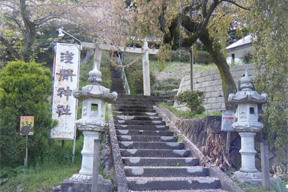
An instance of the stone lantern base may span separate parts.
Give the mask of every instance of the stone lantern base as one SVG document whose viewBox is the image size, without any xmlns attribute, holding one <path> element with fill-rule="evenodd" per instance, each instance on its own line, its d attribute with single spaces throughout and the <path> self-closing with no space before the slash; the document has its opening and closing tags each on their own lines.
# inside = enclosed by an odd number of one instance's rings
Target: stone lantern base
<svg viewBox="0 0 288 192">
<path fill-rule="evenodd" d="M 76 180 L 72 178 L 65 179 L 61 184 L 61 192 L 84 192 L 91 191 L 92 187 L 92 182 L 91 177 L 85 181 L 83 179 L 82 181 L 78 179 Z M 112 192 L 114 191 L 114 187 L 111 181 L 110 180 L 106 180 L 100 175 L 98 175 L 98 181 L 97 186 L 98 184 L 98 189 L 101 189 L 101 192 Z"/>
<path fill-rule="evenodd" d="M 261 185 L 262 183 L 262 173 L 257 171 L 258 172 L 249 173 L 240 171 L 236 171 L 233 175 L 232 178 L 233 178 L 237 180 L 242 183 L 245 183 L 257 185 Z"/>
</svg>

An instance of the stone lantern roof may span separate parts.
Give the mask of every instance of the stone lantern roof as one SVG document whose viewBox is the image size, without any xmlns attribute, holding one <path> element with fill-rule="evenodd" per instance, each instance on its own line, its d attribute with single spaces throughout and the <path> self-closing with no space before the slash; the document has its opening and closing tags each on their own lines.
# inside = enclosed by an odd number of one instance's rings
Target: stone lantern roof
<svg viewBox="0 0 288 192">
<path fill-rule="evenodd" d="M 229 94 L 228 101 L 230 103 L 235 104 L 254 103 L 258 104 L 262 104 L 267 102 L 268 95 L 265 93 L 263 93 L 260 95 L 255 91 L 251 89 L 255 86 L 253 86 L 253 80 L 248 74 L 247 69 L 245 72 L 245 76 L 241 78 L 240 82 L 241 82 L 240 88 L 243 90 L 239 91 L 235 94 Z"/>
<path fill-rule="evenodd" d="M 102 76 L 101 72 L 95 66 L 93 70 L 89 72 L 89 76 L 88 81 L 89 79 L 90 84 L 82 88 L 82 90 L 73 90 L 73 96 L 78 99 L 82 100 L 91 98 L 92 99 L 99 99 L 103 100 L 107 102 L 111 102 L 116 100 L 117 98 L 117 93 L 115 92 L 110 93 L 110 90 L 107 88 L 99 84 L 102 80 L 101 76 Z"/>
</svg>

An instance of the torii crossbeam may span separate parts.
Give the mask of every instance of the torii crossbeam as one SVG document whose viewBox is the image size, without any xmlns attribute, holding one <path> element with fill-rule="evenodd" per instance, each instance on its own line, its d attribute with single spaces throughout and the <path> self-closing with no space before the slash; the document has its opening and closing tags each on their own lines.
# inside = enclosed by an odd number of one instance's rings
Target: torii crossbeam
<svg viewBox="0 0 288 192">
<path fill-rule="evenodd" d="M 150 82 L 149 62 L 149 54 L 151 54 L 155 55 L 158 51 L 158 49 L 149 49 L 147 41 L 144 41 L 144 45 L 143 48 L 137 48 L 120 46 L 116 46 L 105 44 L 97 44 L 89 42 L 82 42 L 82 47 L 84 48 L 91 49 L 95 49 L 94 60 L 97 64 L 97 69 L 100 69 L 100 65 L 102 53 L 102 50 L 118 50 L 122 52 L 133 53 L 138 54 L 142 54 L 142 58 L 143 76 L 143 86 L 144 94 L 145 96 L 149 96 L 151 95 Z"/>
</svg>

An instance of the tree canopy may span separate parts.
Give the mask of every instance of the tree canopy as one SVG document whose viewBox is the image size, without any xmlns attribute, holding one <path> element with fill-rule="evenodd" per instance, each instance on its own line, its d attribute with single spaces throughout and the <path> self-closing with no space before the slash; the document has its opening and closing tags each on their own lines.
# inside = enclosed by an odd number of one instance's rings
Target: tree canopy
<svg viewBox="0 0 288 192">
<path fill-rule="evenodd" d="M 243 31 L 251 33 L 254 37 L 254 67 L 256 71 L 256 75 L 255 80 L 257 91 L 268 93 L 269 99 L 268 103 L 264 107 L 264 120 L 267 139 L 278 146 L 287 144 L 288 132 L 288 99 L 287 95 L 288 91 L 288 75 L 287 71 L 288 65 L 288 23 L 287 19 L 288 9 L 288 4 L 286 0 L 269 0 L 265 1 L 257 0 L 247 0 L 243 1 L 231 0 L 187 0 L 183 1 L 175 0 L 158 0 L 150 1 L 142 0 L 133 1 L 130 5 L 134 10 L 134 21 L 130 27 L 133 32 L 143 37 L 153 37 L 162 42 L 163 52 L 168 48 L 177 45 L 184 47 L 189 48 L 198 40 L 200 40 L 212 57 L 219 70 L 221 76 L 226 109 L 230 108 L 227 102 L 227 95 L 237 91 L 226 60 L 225 49 L 229 40 L 229 33 L 233 32 L 240 37 Z"/>
<path fill-rule="evenodd" d="M 286 0 L 269 0 L 265 1 L 253 0 L 246 0 L 246 3 L 250 5 L 250 11 L 242 16 L 250 31 L 254 37 L 254 41 L 253 44 L 255 48 L 254 55 L 254 65 L 256 72 L 255 82 L 257 91 L 268 93 L 268 103 L 264 107 L 265 114 L 264 118 L 266 137 L 270 142 L 271 145 L 282 146 L 288 142 L 288 96 L 287 98 L 288 90 L 288 22 L 287 18 L 288 12 L 288 4 Z"/>
<path fill-rule="evenodd" d="M 131 29 L 134 30 L 135 34 L 139 34 L 143 37 L 153 37 L 161 39 L 163 53 L 166 47 L 170 48 L 174 45 L 178 45 L 182 47 L 190 48 L 197 40 L 200 40 L 210 54 L 218 68 L 221 76 L 225 103 L 227 109 L 234 108 L 228 102 L 228 97 L 229 93 L 235 93 L 237 89 L 229 69 L 229 66 L 226 61 L 225 49 L 229 35 L 228 31 L 233 30 L 237 27 L 241 30 L 238 26 L 238 13 L 248 9 L 242 5 L 242 1 L 222 0 L 187 0 L 183 1 L 175 0 L 156 0 L 152 1 L 138 0 L 130 4 L 134 9 L 134 17 L 135 23 L 132 22 Z"/>
<path fill-rule="evenodd" d="M 130 11 L 126 9 L 118 9 L 125 6 L 124 2 L 117 0 L 106 1 L 96 0 L 92 1 L 86 0 L 81 0 L 77 1 L 71 0 L 49 0 L 45 1 L 39 0 L 0 0 L 0 7 L 2 11 L 0 15 L 0 23 L 1 27 L 0 32 L 1 50 L 2 48 L 1 59 L 4 61 L 23 60 L 27 62 L 35 60 L 35 51 L 44 51 L 40 48 L 45 48 L 49 46 L 55 41 L 59 40 L 56 29 L 62 26 L 69 32 L 81 39 L 88 39 L 95 38 L 100 39 L 110 44 L 118 44 L 123 41 L 123 35 L 126 29 L 125 20 L 126 12 Z"/>
</svg>

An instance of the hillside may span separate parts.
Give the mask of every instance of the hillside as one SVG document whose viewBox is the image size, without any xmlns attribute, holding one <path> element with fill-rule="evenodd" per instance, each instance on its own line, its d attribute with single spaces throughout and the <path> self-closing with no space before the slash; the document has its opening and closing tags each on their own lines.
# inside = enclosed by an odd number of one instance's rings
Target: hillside
<svg viewBox="0 0 288 192">
<path fill-rule="evenodd" d="M 176 89 L 178 89 L 182 78 L 190 74 L 190 64 L 191 63 L 171 61 L 173 62 L 167 62 L 164 70 L 160 72 L 156 69 L 158 69 L 158 62 L 156 61 L 150 61 L 150 71 L 155 75 L 156 79 L 156 83 L 152 87 L 152 93 L 163 92 L 170 92 Z M 216 65 L 212 64 L 205 65 L 199 64 L 194 64 L 193 67 L 193 74 L 209 70 L 216 69 Z"/>
</svg>

